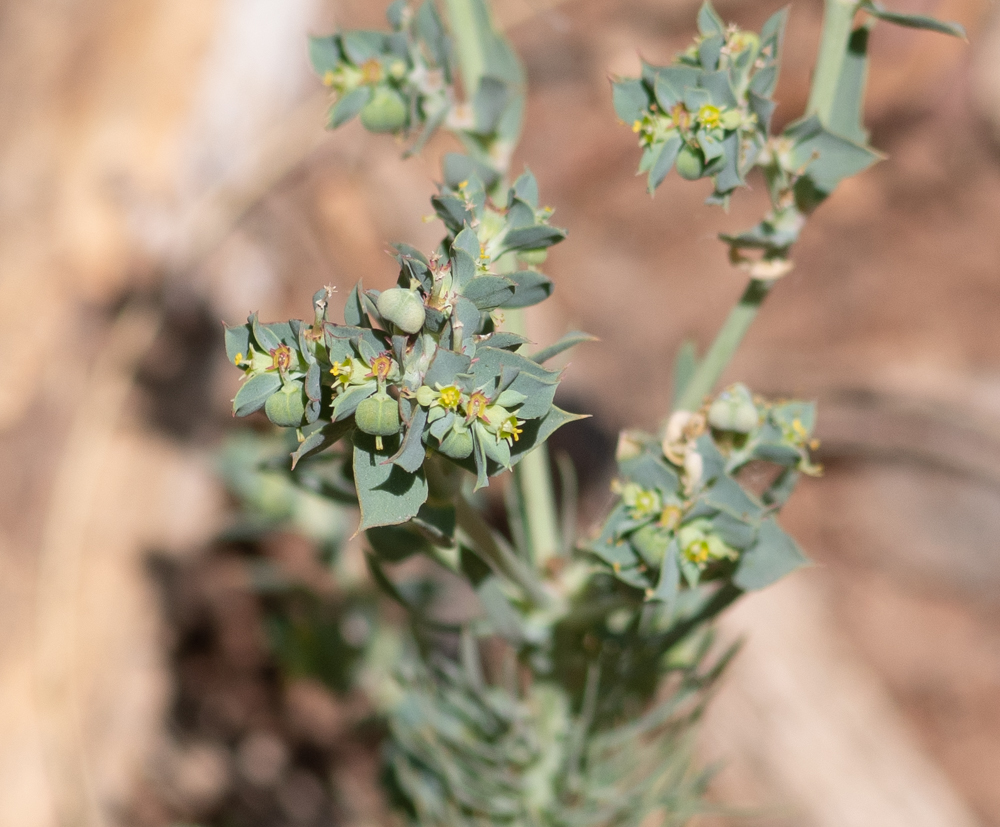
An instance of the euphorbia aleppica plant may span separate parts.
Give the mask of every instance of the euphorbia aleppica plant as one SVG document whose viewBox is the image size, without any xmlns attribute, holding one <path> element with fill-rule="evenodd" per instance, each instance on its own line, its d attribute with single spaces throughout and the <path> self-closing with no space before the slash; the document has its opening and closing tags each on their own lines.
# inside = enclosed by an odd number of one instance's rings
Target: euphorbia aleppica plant
<svg viewBox="0 0 1000 827">
<path fill-rule="evenodd" d="M 244 376 L 233 410 L 241 416 L 259 411 L 297 437 L 287 471 L 293 482 L 334 503 L 358 503 L 373 584 L 407 611 L 408 628 L 387 630 L 361 656 L 373 704 L 388 724 L 388 784 L 403 814 L 418 825 L 638 825 L 653 812 L 679 825 L 702 808 L 706 775 L 690 766 L 690 735 L 707 692 L 731 653 L 712 646 L 711 620 L 742 593 L 767 586 L 806 562 L 797 545 L 775 519 L 802 474 L 815 474 L 812 403 L 761 399 L 741 383 L 715 388 L 768 291 L 791 269 L 790 251 L 809 217 L 842 180 L 878 161 L 862 122 L 869 31 L 878 20 L 962 36 L 959 26 L 890 11 L 869 0 L 828 0 L 808 110 L 777 134 L 771 123 L 787 11 L 776 12 L 758 33 L 725 24 L 707 2 L 700 8 L 696 40 L 667 66 L 643 65 L 641 77 L 614 79 L 611 92 L 617 117 L 636 135 L 651 194 L 674 168 L 683 179 L 712 179 L 711 203 L 726 205 L 753 174 L 765 181 L 772 208 L 754 228 L 723 237 L 732 263 L 749 273 L 748 286 L 706 353 L 698 357 L 689 345 L 676 358 L 674 406 L 657 434 L 626 430 L 618 441 L 614 505 L 590 539 L 576 542 L 557 510 L 544 442 L 577 417 L 553 404 L 561 373 L 546 366 L 552 357 L 591 338 L 576 331 L 539 350 L 520 335 L 519 309 L 546 301 L 555 285 L 541 270 L 549 247 L 565 240 L 530 173 L 512 176 L 508 166 L 520 132 L 525 98 L 524 71 L 483 0 L 397 1 L 388 8 L 388 31 L 346 31 L 311 40 L 312 65 L 333 96 L 328 125 L 333 129 L 357 116 L 368 131 L 396 135 L 417 153 L 438 128 L 452 132 L 467 151 L 444 155 L 439 189 L 431 204 L 445 235 L 434 251 L 396 244 L 397 285 L 380 291 L 356 285 L 347 298 L 343 322 L 328 319 L 328 290 L 314 294 L 311 320 L 264 324 L 255 315 L 226 331 L 227 355 Z M 479 603 L 466 621 L 449 624 L 434 619 L 433 597 L 400 587 L 387 565 L 418 554 L 468 581 Z M 509 471 L 507 534 L 487 523 L 473 494 Z M 772 468 L 767 486 L 748 487 L 741 472 L 751 463 Z M 494 663 L 483 663 L 486 639 Z"/>
</svg>

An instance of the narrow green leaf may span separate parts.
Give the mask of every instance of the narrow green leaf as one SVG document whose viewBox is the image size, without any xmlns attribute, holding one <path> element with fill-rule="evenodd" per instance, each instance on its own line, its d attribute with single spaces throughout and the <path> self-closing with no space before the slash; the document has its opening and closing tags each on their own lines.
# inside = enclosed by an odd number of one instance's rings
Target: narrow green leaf
<svg viewBox="0 0 1000 827">
<path fill-rule="evenodd" d="M 577 345 L 589 342 L 599 341 L 597 337 L 591 335 L 581 331 L 570 331 L 562 336 L 557 342 L 531 355 L 531 360 L 539 364 L 543 364 L 563 352 Z"/>
<path fill-rule="evenodd" d="M 898 25 L 950 35 L 967 41 L 967 35 L 963 26 L 957 23 L 942 21 L 926 16 L 893 12 L 870 0 L 862 0 L 859 7 L 878 19 Z"/>
</svg>

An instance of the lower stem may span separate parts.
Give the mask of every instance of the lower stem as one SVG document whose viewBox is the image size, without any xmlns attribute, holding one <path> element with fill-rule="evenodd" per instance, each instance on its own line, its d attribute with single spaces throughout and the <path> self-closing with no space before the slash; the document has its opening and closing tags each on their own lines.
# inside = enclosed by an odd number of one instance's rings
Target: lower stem
<svg viewBox="0 0 1000 827">
<path fill-rule="evenodd" d="M 532 603 L 540 607 L 548 605 L 551 601 L 549 594 L 542 587 L 536 572 L 497 540 L 492 529 L 483 519 L 480 514 L 460 493 L 455 500 L 457 526 L 467 535 L 477 553 L 498 573 L 507 578 L 518 586 Z"/>
<path fill-rule="evenodd" d="M 685 387 L 676 406 L 676 410 L 693 411 L 698 409 L 713 389 L 731 360 L 755 318 L 760 307 L 771 289 L 773 282 L 756 279 L 752 279 L 720 330 L 708 351 L 698 365 L 694 375 Z"/>
</svg>

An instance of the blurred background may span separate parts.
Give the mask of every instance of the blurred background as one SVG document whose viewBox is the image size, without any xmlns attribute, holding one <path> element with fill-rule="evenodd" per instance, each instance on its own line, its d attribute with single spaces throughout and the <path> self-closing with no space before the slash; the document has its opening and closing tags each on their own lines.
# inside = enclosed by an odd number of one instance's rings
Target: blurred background
<svg viewBox="0 0 1000 827">
<path fill-rule="evenodd" d="M 265 532 L 251 547 L 232 538 L 233 500 L 218 476 L 225 438 L 245 426 L 228 415 L 239 375 L 225 361 L 220 320 L 239 322 L 253 309 L 266 321 L 309 315 L 312 292 L 331 283 L 342 300 L 355 280 L 383 289 L 396 278 L 387 241 L 433 249 L 441 230 L 425 220 L 446 136 L 406 163 L 391 138 L 372 138 L 355 122 L 333 134 L 322 131 L 327 95 L 306 65 L 306 34 L 383 25 L 383 4 L 366 0 L 3 0 L 0 14 L 0 564 L 0 826 L 381 825 L 393 823 L 376 791 L 378 761 L 362 698 L 337 697 L 315 678 L 283 679 L 268 641 L 270 603 L 247 555 L 326 595 L 339 587 L 303 533 Z M 762 393 L 817 398 L 824 478 L 802 483 L 782 520 L 818 564 L 741 603 L 723 622 L 723 634 L 747 641 L 704 724 L 701 759 L 722 762 L 712 795 L 734 811 L 700 823 L 828 827 L 1000 825 L 1000 9 L 990 0 L 897 0 L 892 7 L 957 20 L 968 28 L 971 44 L 882 24 L 873 36 L 868 124 L 888 160 L 847 183 L 815 215 L 795 253 L 796 268 L 774 291 L 729 375 Z M 652 428 L 667 410 L 673 353 L 687 336 L 705 346 L 744 285 L 714 235 L 751 225 L 766 207 L 761 189 L 738 193 L 729 215 L 703 205 L 709 187 L 669 178 L 652 201 L 645 193 L 634 136 L 613 117 L 607 74 L 636 74 L 639 57 L 663 64 L 693 35 L 694 0 L 502 0 L 496 12 L 527 65 L 530 89 L 526 129 L 514 166 L 530 165 L 569 238 L 549 256 L 556 297 L 530 316 L 531 338 L 547 343 L 572 325 L 602 339 L 578 349 L 567 369 L 562 406 L 595 415 L 559 440 L 582 471 L 584 526 L 602 516 L 616 429 L 630 424 Z M 822 13 L 821 0 L 793 0 L 777 119 L 788 123 L 804 108 Z M 770 0 L 719 0 L 721 16 L 753 29 L 780 5 Z"/>
</svg>

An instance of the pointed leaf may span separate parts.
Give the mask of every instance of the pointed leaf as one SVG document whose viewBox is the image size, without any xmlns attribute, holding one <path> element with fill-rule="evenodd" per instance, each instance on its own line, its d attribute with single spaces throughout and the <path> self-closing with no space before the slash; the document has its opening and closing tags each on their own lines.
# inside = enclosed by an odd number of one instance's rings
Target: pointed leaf
<svg viewBox="0 0 1000 827">
<path fill-rule="evenodd" d="M 506 309 L 521 308 L 535 305 L 543 301 L 551 295 L 554 289 L 554 283 L 542 273 L 530 269 L 509 274 L 505 277 L 514 284 L 513 296 L 499 306 Z"/>
<path fill-rule="evenodd" d="M 428 489 L 422 468 L 410 474 L 395 464 L 382 464 L 392 453 L 394 438 L 387 438 L 385 450 L 378 452 L 375 447 L 375 438 L 356 430 L 354 436 L 354 475 L 361 511 L 361 529 L 402 523 L 414 517 L 426 500 Z"/>
<path fill-rule="evenodd" d="M 262 408 L 269 397 L 281 387 L 282 383 L 280 378 L 276 372 L 258 374 L 247 379 L 240 388 L 233 401 L 233 411 L 236 416 L 246 416 Z"/>
<path fill-rule="evenodd" d="M 757 590 L 765 587 L 798 568 L 809 563 L 793 539 L 779 527 L 773 519 L 767 519 L 761 523 L 757 541 L 753 547 L 743 555 L 733 580 L 736 585 L 745 590 Z"/>
<path fill-rule="evenodd" d="M 582 343 L 599 341 L 597 337 L 591 335 L 581 331 L 570 331 L 563 336 L 555 343 L 531 355 L 531 360 L 539 364 L 543 364 L 550 359 L 571 348 Z"/>
<path fill-rule="evenodd" d="M 957 23 L 941 21 L 927 16 L 899 13 L 885 9 L 882 5 L 870 0 L 862 0 L 860 8 L 875 17 L 884 21 L 907 27 L 926 30 L 949 35 L 967 40 L 967 35 L 964 27 Z"/>
</svg>

